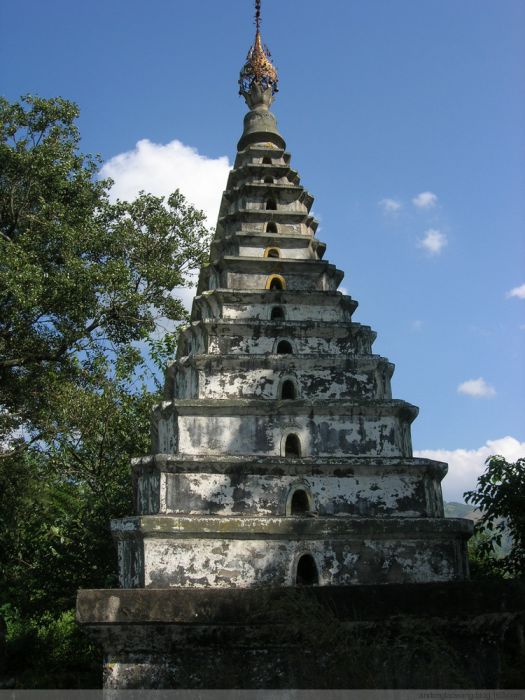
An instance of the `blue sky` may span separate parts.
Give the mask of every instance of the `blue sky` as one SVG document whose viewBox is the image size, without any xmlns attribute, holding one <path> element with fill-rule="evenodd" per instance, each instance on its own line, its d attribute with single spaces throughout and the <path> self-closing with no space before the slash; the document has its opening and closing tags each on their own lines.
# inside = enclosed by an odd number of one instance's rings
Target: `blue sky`
<svg viewBox="0 0 525 700">
<path fill-rule="evenodd" d="M 328 244 L 327 258 L 345 272 L 344 288 L 361 303 L 354 319 L 372 326 L 379 334 L 374 349 L 395 363 L 394 394 L 421 407 L 413 427 L 414 449 L 451 462 L 444 494 L 458 499 L 463 489 L 472 487 L 487 455 L 498 451 L 513 459 L 525 455 L 525 281 L 524 192 L 525 98 L 521 83 L 525 62 L 525 4 L 520 0 L 329 0 L 325 1 L 263 0 L 263 36 L 279 69 L 280 90 L 273 109 L 304 185 L 315 196 L 314 211 L 321 223 L 318 236 Z M 237 93 L 237 76 L 253 37 L 252 1 L 113 0 L 72 3 L 68 0 L 28 0 L 0 5 L 0 21 L 4 29 L 0 55 L 3 70 L 2 93 L 11 100 L 25 93 L 71 98 L 81 106 L 82 149 L 99 153 L 116 181 L 116 193 L 131 196 L 139 189 L 166 193 L 177 186 L 213 217 L 241 131 L 245 105 Z"/>
</svg>

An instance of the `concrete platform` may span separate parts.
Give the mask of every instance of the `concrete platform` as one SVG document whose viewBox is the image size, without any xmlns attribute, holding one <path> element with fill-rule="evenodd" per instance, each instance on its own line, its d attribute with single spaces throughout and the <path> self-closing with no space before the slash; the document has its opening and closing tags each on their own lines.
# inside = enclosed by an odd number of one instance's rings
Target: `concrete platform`
<svg viewBox="0 0 525 700">
<path fill-rule="evenodd" d="M 241 589 L 80 590 L 77 602 L 77 621 L 104 649 L 104 683 L 107 688 L 480 688 L 521 687 L 509 684 L 509 674 L 519 683 L 519 668 L 525 668 L 523 629 L 525 618 L 525 582 L 486 581 L 437 584 L 338 587 Z"/>
</svg>

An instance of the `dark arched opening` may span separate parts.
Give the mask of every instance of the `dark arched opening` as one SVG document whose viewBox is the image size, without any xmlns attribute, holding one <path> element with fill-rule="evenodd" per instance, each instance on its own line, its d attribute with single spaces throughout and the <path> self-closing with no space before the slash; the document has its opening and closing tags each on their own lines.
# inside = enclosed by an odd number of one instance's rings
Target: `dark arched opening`
<svg viewBox="0 0 525 700">
<path fill-rule="evenodd" d="M 272 198 L 271 198 L 266 201 L 266 210 L 277 210 L 277 206 L 276 201 Z"/>
<path fill-rule="evenodd" d="M 319 584 L 319 578 L 317 568 L 314 560 L 312 556 L 308 554 L 304 554 L 299 560 L 297 564 L 296 585 L 311 586 Z"/>
<path fill-rule="evenodd" d="M 281 278 L 276 276 L 271 279 L 269 287 L 270 290 L 283 290 L 284 288 L 283 282 Z"/>
<path fill-rule="evenodd" d="M 284 320 L 285 316 L 283 307 L 277 306 L 272 308 L 271 315 L 271 320 Z"/>
<path fill-rule="evenodd" d="M 265 178 L 264 179 L 264 183 L 267 184 L 273 184 L 274 181 L 272 177 L 267 177 Z"/>
<path fill-rule="evenodd" d="M 286 439 L 285 444 L 285 457 L 301 457 L 301 448 L 299 439 L 297 435 L 293 434 L 289 434 Z"/>
<path fill-rule="evenodd" d="M 286 400 L 293 400 L 297 398 L 297 395 L 295 383 L 291 380 L 285 380 L 282 385 L 281 390 L 281 399 Z"/>
<path fill-rule="evenodd" d="M 293 493 L 291 504 L 291 515 L 299 515 L 307 513 L 310 511 L 310 507 L 309 500 L 307 494 L 304 490 L 300 489 Z"/>
<path fill-rule="evenodd" d="M 271 165 L 272 163 L 272 162 L 271 158 L 267 157 L 264 157 L 262 161 L 263 164 Z"/>
<path fill-rule="evenodd" d="M 271 233 L 278 233 L 277 226 L 277 224 L 273 222 L 269 222 L 266 226 L 266 232 Z"/>
<path fill-rule="evenodd" d="M 277 346 L 277 354 L 292 354 L 293 350 L 291 343 L 285 340 L 280 340 Z"/>
</svg>

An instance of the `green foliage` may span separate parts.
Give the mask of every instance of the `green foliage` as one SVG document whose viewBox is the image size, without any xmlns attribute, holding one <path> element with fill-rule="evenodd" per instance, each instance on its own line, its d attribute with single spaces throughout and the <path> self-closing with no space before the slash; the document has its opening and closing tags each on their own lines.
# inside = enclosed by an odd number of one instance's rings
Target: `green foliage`
<svg viewBox="0 0 525 700">
<path fill-rule="evenodd" d="M 208 238 L 203 223 L 204 215 L 187 204 L 178 190 L 166 199 L 142 194 L 133 202 L 110 203 L 108 194 L 110 181 L 96 181 L 97 160 L 78 151 L 79 134 L 74 122 L 79 113 L 75 105 L 60 98 L 46 100 L 28 96 L 16 105 L 0 99 L 0 378 L 2 385 L 0 423 L 0 436 L 4 443 L 17 427 L 34 441 L 52 441 L 60 429 L 55 420 L 56 410 L 63 402 L 63 392 L 87 385 L 100 358 L 129 355 L 129 343 L 146 340 L 155 330 L 161 317 L 175 322 L 187 316 L 179 300 L 170 295 L 173 288 L 190 283 L 190 272 L 205 261 Z"/>
<path fill-rule="evenodd" d="M 8 643 L 7 659 L 10 678 L 16 678 L 19 687 L 64 688 L 98 687 L 101 683 L 101 652 L 80 630 L 76 623 L 74 609 L 66 610 L 55 617 L 50 613 L 46 613 L 39 617 L 25 618 L 9 605 L 0 606 L 0 613 L 6 622 Z"/>
<path fill-rule="evenodd" d="M 116 382 L 108 379 L 104 391 L 72 396 L 62 407 L 70 423 L 65 431 L 65 415 L 61 421 L 63 430 L 59 437 L 47 450 L 27 450 L 0 462 L 0 508 L 3 515 L 0 533 L 0 594 L 27 614 L 39 614 L 46 610 L 63 610 L 74 605 L 76 590 L 81 587 L 102 587 L 115 585 L 116 562 L 114 548 L 109 535 L 109 520 L 133 512 L 131 493 L 130 456 L 149 452 L 149 414 L 153 398 L 147 391 L 134 395 Z"/>
<path fill-rule="evenodd" d="M 109 530 L 110 519 L 132 513 L 130 458 L 150 450 L 149 415 L 160 388 L 158 371 L 175 353 L 176 332 L 161 338 L 162 325 L 174 326 L 188 315 L 173 293 L 174 288 L 191 284 L 193 271 L 205 261 L 209 242 L 203 214 L 187 204 L 178 191 L 165 199 L 142 193 L 134 202 L 110 202 L 110 181 L 97 181 L 98 159 L 79 152 L 78 108 L 67 100 L 26 97 L 16 104 L 0 98 L 0 604 L 8 621 L 9 658 L 18 682 L 29 687 L 66 687 L 80 658 L 86 668 L 93 663 L 94 647 L 79 639 L 72 612 L 78 588 L 116 586 L 116 554 Z"/>
<path fill-rule="evenodd" d="M 468 541 L 468 553 L 470 578 L 474 580 L 492 578 L 504 578 L 504 574 L 500 563 L 503 555 L 500 548 L 496 545 L 490 549 L 487 555 L 487 544 L 492 536 L 485 531 L 475 529 L 474 536 Z"/>
<path fill-rule="evenodd" d="M 478 478 L 477 489 L 469 491 L 464 494 L 466 501 L 475 505 L 481 510 L 481 517 L 475 525 L 475 532 L 478 536 L 474 544 L 475 560 L 488 571 L 499 572 L 507 576 L 520 577 L 525 576 L 525 458 L 520 458 L 514 463 L 508 462 L 501 456 L 492 456 L 486 460 L 487 467 L 484 473 Z M 502 543 L 511 549 L 505 556 L 501 556 Z"/>
</svg>

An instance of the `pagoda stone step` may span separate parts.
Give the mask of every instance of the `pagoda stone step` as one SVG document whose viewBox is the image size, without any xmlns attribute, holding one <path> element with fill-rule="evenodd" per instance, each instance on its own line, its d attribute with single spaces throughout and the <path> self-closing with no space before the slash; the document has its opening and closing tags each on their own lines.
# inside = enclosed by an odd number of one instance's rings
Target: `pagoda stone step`
<svg viewBox="0 0 525 700">
<path fill-rule="evenodd" d="M 312 400 L 346 399 L 392 399 L 390 381 L 394 366 L 378 356 L 365 356 L 357 361 L 346 356 L 304 356 L 299 363 L 293 356 L 248 356 L 257 360 L 251 363 L 238 355 L 208 355 L 187 356 L 183 361 L 172 364 L 166 373 L 165 398 L 192 399 L 256 398 L 264 400 L 304 398 Z"/>
<path fill-rule="evenodd" d="M 206 290 L 221 287 L 240 289 L 258 289 L 267 290 L 273 277 L 278 276 L 283 288 L 294 290 L 326 290 L 335 291 L 344 277 L 344 273 L 326 261 L 309 259 L 279 259 L 264 257 L 249 257 L 225 256 L 202 269 L 198 285 L 198 295 Z"/>
<path fill-rule="evenodd" d="M 165 516 L 141 516 L 112 521 L 112 532 L 117 541 L 121 586 L 125 588 L 142 587 L 166 588 L 171 586 L 214 587 L 282 586 L 296 583 L 298 561 L 307 554 L 311 570 L 320 585 L 347 585 L 359 583 L 418 582 L 464 579 L 467 575 L 465 551 L 466 541 L 472 533 L 473 524 L 470 520 L 431 518 L 382 518 L 234 517 L 179 517 Z"/>
<path fill-rule="evenodd" d="M 227 183 L 227 189 L 233 188 L 238 183 L 248 181 L 252 181 L 257 178 L 263 180 L 267 177 L 278 178 L 282 180 L 286 180 L 293 185 L 298 185 L 300 181 L 298 171 L 289 166 L 288 164 L 275 162 L 271 164 L 264 164 L 260 162 L 246 162 L 234 168 L 230 173 Z"/>
<path fill-rule="evenodd" d="M 228 319 L 224 320 L 212 320 L 194 321 L 182 331 L 177 351 L 178 358 L 191 354 L 266 354 L 278 355 L 282 354 L 299 355 L 371 355 L 371 347 L 376 335 L 369 327 L 350 322 L 315 321 L 307 325 L 302 320 L 257 320 L 252 321 Z"/>
<path fill-rule="evenodd" d="M 207 454 L 192 454 L 180 453 L 176 455 L 165 453 L 155 453 L 131 459 L 134 471 L 151 470 L 161 473 L 190 473 L 229 474 L 285 475 L 349 477 L 361 473 L 368 475 L 388 473 L 397 474 L 407 473 L 410 475 L 416 472 L 423 476 L 427 471 L 433 477 L 441 479 L 448 472 L 446 463 L 424 458 L 416 458 L 349 456 L 343 458 L 330 456 L 292 458 L 288 457 L 270 456 L 215 455 L 211 457 Z"/>
<path fill-rule="evenodd" d="M 417 408 L 403 401 L 350 401 L 338 400 L 316 401 L 294 400 L 180 400 L 165 402 L 154 409 L 152 429 L 153 452 L 203 454 L 218 454 L 285 455 L 291 439 L 299 456 L 334 456 L 357 455 L 388 457 L 410 457 L 412 453 L 410 431 L 410 424 L 417 415 Z"/>
<path fill-rule="evenodd" d="M 205 291 L 195 298 L 192 313 L 192 320 L 219 318 L 270 319 L 274 307 L 279 307 L 286 320 L 301 320 L 307 315 L 309 320 L 342 321 L 350 321 L 353 313 L 358 305 L 357 301 L 336 291 L 300 290 L 243 290 L 218 288 L 213 290 Z"/>
<path fill-rule="evenodd" d="M 245 224 L 273 221 L 284 224 L 289 223 L 305 223 L 309 221 L 313 222 L 316 220 L 309 213 L 304 206 L 293 208 L 293 205 L 277 205 L 278 209 L 267 209 L 262 206 L 247 208 L 236 208 L 225 213 L 219 217 L 219 223 L 223 224 L 230 221 L 241 221 Z"/>
<path fill-rule="evenodd" d="M 440 482 L 446 471 L 446 466 L 440 463 L 399 467 L 368 467 L 361 465 L 351 468 L 345 465 L 346 470 L 329 468 L 322 473 L 312 474 L 312 465 L 287 465 L 288 473 L 284 474 L 275 468 L 263 474 L 251 472 L 249 464 L 220 473 L 214 473 L 212 464 L 208 461 L 209 469 L 178 471 L 176 462 L 172 462 L 173 470 L 160 469 L 143 463 L 134 465 L 134 488 L 137 514 L 158 514 L 237 516 L 288 516 L 300 509 L 306 517 L 330 516 L 345 517 L 443 517 L 443 511 Z"/>
<path fill-rule="evenodd" d="M 373 354 L 332 355 L 306 354 L 301 355 L 300 361 L 292 354 L 264 354 L 259 355 L 234 353 L 221 355 L 213 354 L 195 354 L 191 353 L 172 363 L 169 367 L 177 369 L 181 368 L 192 367 L 200 371 L 222 371 L 241 370 L 248 371 L 252 370 L 269 369 L 276 371 L 285 371 L 308 372 L 331 369 L 336 372 L 345 371 L 353 373 L 360 372 L 366 372 L 379 368 L 387 368 L 389 373 L 393 373 L 394 365 L 386 358 Z"/>
<path fill-rule="evenodd" d="M 291 231 L 300 232 L 303 225 L 305 230 L 310 229 L 314 234 L 318 227 L 318 221 L 306 211 L 298 211 L 286 210 L 284 207 L 276 210 L 258 209 L 238 209 L 232 212 L 227 213 L 219 217 L 217 227 L 220 236 L 222 229 L 229 230 L 232 223 L 241 222 L 243 230 L 250 230 L 255 223 L 265 224 L 269 222 L 274 222 L 278 225 L 285 225 L 289 226 Z"/>
<path fill-rule="evenodd" d="M 257 337 L 255 333 L 252 337 L 240 336 L 218 336 L 195 333 L 192 337 L 190 346 L 184 348 L 181 352 L 206 355 L 211 354 L 223 355 L 228 354 L 235 354 L 241 357 L 271 356 L 280 359 L 285 353 L 297 358 L 306 359 L 313 356 L 351 356 L 371 354 L 371 345 L 376 333 L 364 327 L 356 334 L 347 338 L 333 339 L 316 337 L 310 338 L 294 338 L 293 334 L 284 332 L 288 329 L 276 327 L 274 338 L 267 336 Z M 280 353 L 281 341 L 287 342 L 291 349 L 284 353 Z"/>
<path fill-rule="evenodd" d="M 315 249 L 320 248 L 324 255 L 325 245 L 310 233 L 286 233 L 259 231 L 235 231 L 214 238 L 211 248 L 211 255 L 212 259 L 219 257 L 223 252 L 228 255 L 239 256 L 262 257 L 265 250 L 272 247 L 280 250 L 280 257 L 288 258 L 319 259 Z"/>
<path fill-rule="evenodd" d="M 342 339 L 355 338 L 363 333 L 367 334 L 372 331 L 369 326 L 346 320 L 330 320 L 318 319 L 305 322 L 305 318 L 288 318 L 273 319 L 269 318 L 249 319 L 222 318 L 216 319 L 202 319 L 182 328 L 181 334 L 191 342 L 191 337 L 201 332 L 206 332 L 209 336 L 231 338 L 238 336 L 245 336 L 250 338 L 262 336 L 271 338 L 275 340 L 276 336 L 300 339 Z"/>
<path fill-rule="evenodd" d="M 224 234 L 221 236 L 216 235 L 212 242 L 224 243 L 230 240 L 240 241 L 239 245 L 259 244 L 265 242 L 268 246 L 274 244 L 292 248 L 294 247 L 301 248 L 305 245 L 317 244 L 325 247 L 326 244 L 313 236 L 311 232 L 305 233 L 297 233 L 285 231 L 281 232 L 269 232 L 256 229 L 252 230 L 239 230 Z"/>
<path fill-rule="evenodd" d="M 279 234 L 274 234 L 275 238 L 273 240 L 261 233 L 260 240 L 230 240 L 230 244 L 221 246 L 216 245 L 212 246 L 210 257 L 211 265 L 220 267 L 221 261 L 224 257 L 235 257 L 243 259 L 271 260 L 275 262 L 276 260 L 289 261 L 293 260 L 300 261 L 316 261 L 321 259 L 316 252 L 316 247 L 312 243 L 312 239 L 301 235 L 302 240 L 289 241 L 279 240 Z M 279 256 L 273 257 L 266 255 L 270 248 Z"/>
<path fill-rule="evenodd" d="M 282 182 L 276 181 L 269 183 L 265 183 L 264 178 L 256 177 L 248 181 L 240 182 L 235 186 L 230 186 L 223 192 L 223 204 L 233 204 L 240 201 L 258 205 L 257 208 L 264 208 L 264 204 L 269 196 L 276 199 L 277 203 L 286 204 L 297 202 L 304 206 L 308 212 L 314 200 L 312 195 L 306 191 L 304 187 L 288 182 L 284 177 Z M 244 209 L 249 208 L 245 204 L 235 208 Z M 282 175 L 277 172 L 275 179 L 280 180 Z M 265 177 L 270 175 L 268 172 Z"/>
<path fill-rule="evenodd" d="M 263 257 L 268 256 L 268 250 L 273 249 L 274 256 L 277 252 L 280 259 L 310 259 L 319 260 L 323 258 L 327 245 L 312 236 L 311 232 L 303 233 L 273 233 L 264 231 L 248 232 L 237 231 L 221 236 L 216 236 L 211 244 L 210 260 L 216 260 L 225 255 L 241 257 Z"/>
<path fill-rule="evenodd" d="M 405 420 L 412 422 L 418 414 L 418 407 L 399 399 L 385 400 L 305 400 L 262 402 L 256 399 L 192 400 L 165 401 L 158 405 L 157 409 L 163 411 L 175 409 L 180 415 L 189 415 L 195 410 L 201 411 L 207 415 L 226 415 L 249 414 L 255 416 L 266 416 L 270 414 L 308 415 L 312 418 L 316 415 L 345 416 L 360 416 L 364 417 L 399 415 Z"/>
<path fill-rule="evenodd" d="M 326 271 L 343 275 L 344 273 L 326 260 L 320 260 L 312 258 L 305 258 L 293 257 L 287 258 L 283 257 L 277 258 L 266 257 L 262 255 L 250 256 L 243 256 L 225 255 L 213 262 L 212 266 L 219 271 L 227 271 L 242 272 L 250 274 L 256 274 L 261 272 L 267 275 L 272 273 L 272 268 L 276 268 L 273 272 L 285 275 L 310 274 L 320 274 Z"/>
<path fill-rule="evenodd" d="M 291 159 L 291 155 L 284 147 L 280 148 L 276 144 L 268 142 L 269 143 L 257 143 L 247 144 L 244 148 L 237 151 L 234 167 L 238 167 L 239 163 L 250 162 L 262 162 L 263 157 L 270 157 L 273 162 L 280 162 L 289 164 Z"/>
<path fill-rule="evenodd" d="M 363 330 L 370 330 L 370 327 L 357 322 L 334 320 L 298 318 L 276 318 L 242 319 L 221 318 L 217 319 L 207 319 L 199 320 L 183 328 L 183 332 L 203 327 L 215 335 L 251 334 L 254 332 L 275 335 L 275 328 L 281 326 L 287 328 L 297 337 L 318 337 L 334 335 L 340 337 L 345 337 L 350 333 L 356 335 Z"/>
</svg>

